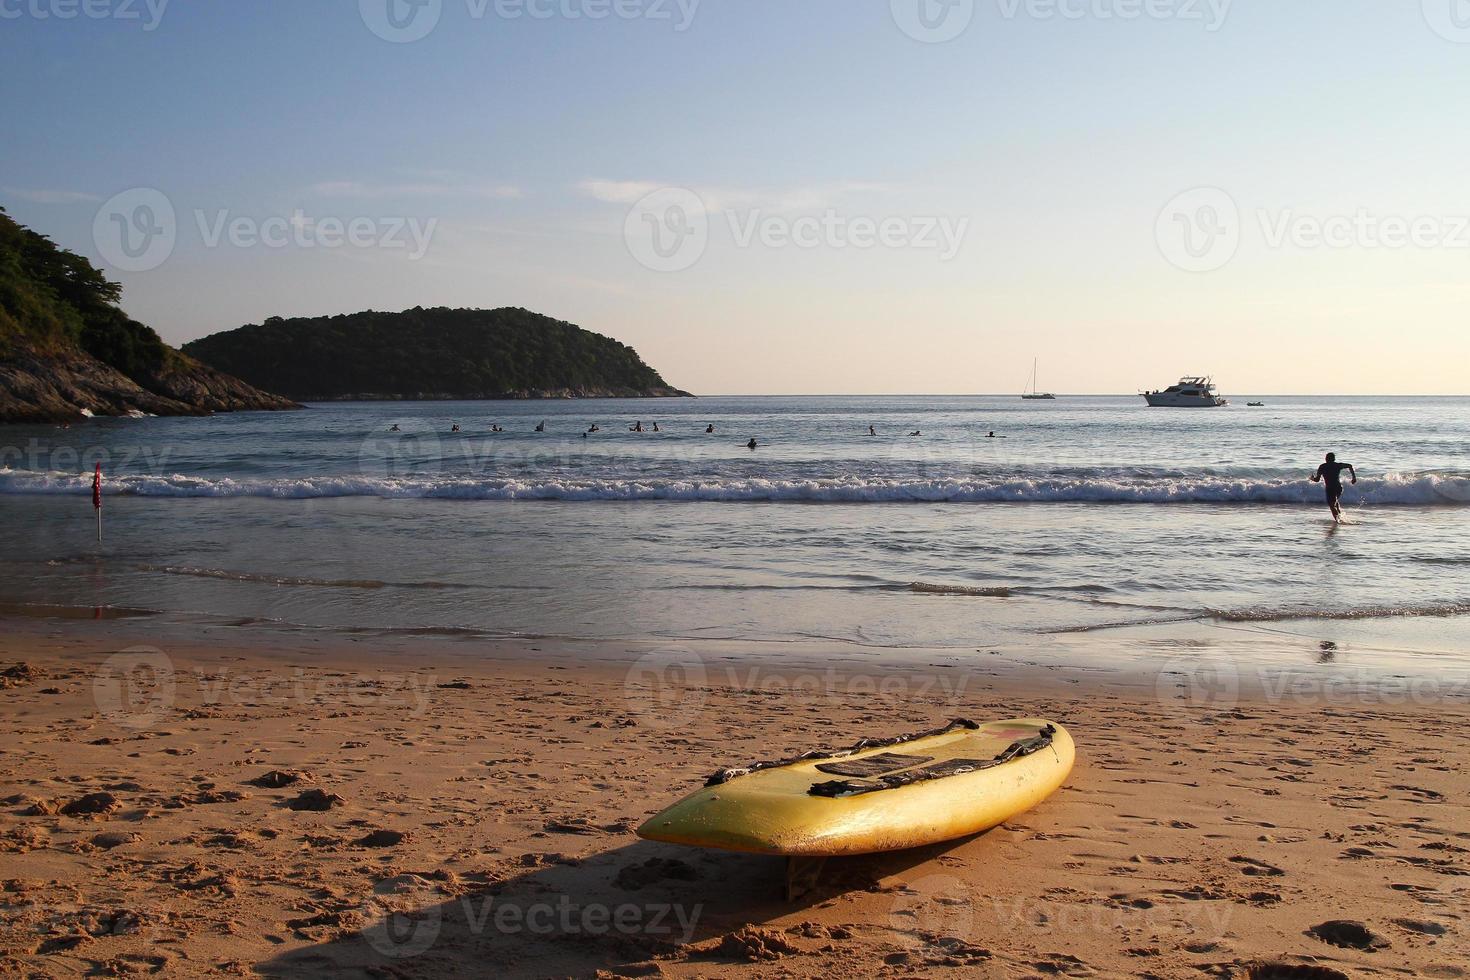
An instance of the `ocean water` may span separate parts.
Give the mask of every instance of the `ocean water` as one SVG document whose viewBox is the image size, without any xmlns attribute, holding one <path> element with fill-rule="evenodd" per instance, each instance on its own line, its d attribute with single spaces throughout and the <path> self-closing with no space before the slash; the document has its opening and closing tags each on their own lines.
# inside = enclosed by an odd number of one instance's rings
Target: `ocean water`
<svg viewBox="0 0 1470 980">
<path fill-rule="evenodd" d="M 0 588 L 9 609 L 99 609 L 292 628 L 461 635 L 776 642 L 811 639 L 890 649 L 1044 645 L 1151 624 L 1215 624 L 1329 639 L 1364 637 L 1388 647 L 1456 652 L 1470 646 L 1470 398 L 1265 398 L 1266 408 L 1154 409 L 1131 397 L 1077 397 L 1048 402 L 978 397 L 712 397 L 699 400 L 328 404 L 289 414 L 252 413 L 199 419 L 97 419 L 71 426 L 0 428 Z M 1333 526 L 1311 473 L 1329 449 L 1358 466 L 1360 480 L 1344 497 L 1349 525 Z M 105 469 L 104 541 L 96 543 L 90 495 L 92 464 Z"/>
</svg>

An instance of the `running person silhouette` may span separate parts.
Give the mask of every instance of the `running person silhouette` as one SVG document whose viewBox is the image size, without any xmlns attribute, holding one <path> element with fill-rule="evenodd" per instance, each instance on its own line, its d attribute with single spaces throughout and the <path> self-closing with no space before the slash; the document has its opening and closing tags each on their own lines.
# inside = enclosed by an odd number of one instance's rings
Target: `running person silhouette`
<svg viewBox="0 0 1470 980">
<path fill-rule="evenodd" d="M 1328 452 L 1325 459 L 1311 478 L 1312 482 L 1324 482 L 1327 501 L 1335 522 L 1342 523 L 1340 502 L 1343 492 L 1341 480 L 1341 471 L 1345 469 L 1350 472 L 1352 485 L 1357 483 L 1356 471 L 1352 464 L 1337 462 L 1335 454 Z"/>
</svg>

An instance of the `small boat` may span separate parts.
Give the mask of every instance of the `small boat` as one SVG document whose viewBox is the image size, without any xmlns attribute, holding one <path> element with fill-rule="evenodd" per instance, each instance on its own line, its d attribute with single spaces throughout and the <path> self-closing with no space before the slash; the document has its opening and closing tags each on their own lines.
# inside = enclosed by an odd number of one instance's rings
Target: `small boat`
<svg viewBox="0 0 1470 980">
<path fill-rule="evenodd" d="M 1247 402 L 1248 407 L 1265 407 L 1265 402 L 1254 401 L 1256 402 Z"/>
<path fill-rule="evenodd" d="M 1056 396 L 1052 393 L 1040 392 L 1037 388 L 1037 370 L 1038 362 L 1034 358 L 1033 367 L 1033 371 L 1028 383 L 1027 388 L 1020 397 L 1024 400 L 1055 400 Z"/>
<path fill-rule="evenodd" d="M 1229 404 L 1227 400 L 1217 394 L 1216 387 L 1211 378 L 1204 376 L 1185 376 L 1177 383 L 1163 390 L 1141 392 L 1149 406 L 1186 408 L 1203 407 L 1221 407 Z"/>
</svg>

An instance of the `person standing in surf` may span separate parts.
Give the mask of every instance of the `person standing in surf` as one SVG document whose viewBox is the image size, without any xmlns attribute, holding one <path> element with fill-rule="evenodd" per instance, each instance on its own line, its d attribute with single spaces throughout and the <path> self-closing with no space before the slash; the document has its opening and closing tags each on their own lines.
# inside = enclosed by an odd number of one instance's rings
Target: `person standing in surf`
<svg viewBox="0 0 1470 980">
<path fill-rule="evenodd" d="M 1337 462 L 1335 453 L 1328 452 L 1325 459 L 1311 478 L 1313 483 L 1324 482 L 1327 501 L 1335 522 L 1342 523 L 1340 502 L 1343 492 L 1343 486 L 1341 482 L 1341 471 L 1345 469 L 1350 473 L 1352 485 L 1357 483 L 1356 471 L 1352 464 Z"/>
</svg>

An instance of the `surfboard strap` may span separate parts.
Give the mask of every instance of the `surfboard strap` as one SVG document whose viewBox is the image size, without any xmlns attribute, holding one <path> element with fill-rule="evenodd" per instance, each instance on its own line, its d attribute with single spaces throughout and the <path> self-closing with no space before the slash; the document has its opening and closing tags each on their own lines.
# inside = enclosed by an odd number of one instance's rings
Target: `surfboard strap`
<svg viewBox="0 0 1470 980">
<path fill-rule="evenodd" d="M 808 795 L 830 798 L 839 798 L 899 788 L 921 782 L 989 769 L 1032 754 L 1051 746 L 1056 729 L 1054 725 L 1048 725 L 1035 736 L 1013 742 L 1004 750 L 989 760 L 953 759 L 931 765 L 876 776 L 873 780 L 852 779 L 836 780 L 813 784 L 808 790 Z"/>
<path fill-rule="evenodd" d="M 966 719 L 954 719 L 945 726 L 929 731 L 885 739 L 863 738 L 849 748 L 838 750 L 813 750 L 794 757 L 775 761 L 754 762 L 745 766 L 722 769 L 709 777 L 704 786 L 720 785 L 730 780 L 753 772 L 790 765 L 815 759 L 841 759 L 867 749 L 897 745 L 923 738 L 946 734 L 957 729 L 977 730 L 980 726 L 976 723 Z"/>
</svg>

